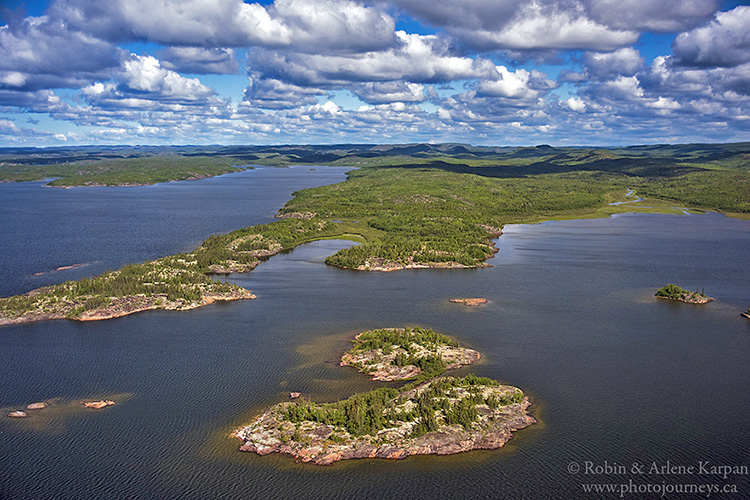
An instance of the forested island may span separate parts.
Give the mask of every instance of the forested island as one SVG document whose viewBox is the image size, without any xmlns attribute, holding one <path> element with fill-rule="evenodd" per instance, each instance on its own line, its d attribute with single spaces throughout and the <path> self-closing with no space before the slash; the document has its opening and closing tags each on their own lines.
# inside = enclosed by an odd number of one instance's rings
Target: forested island
<svg viewBox="0 0 750 500">
<path fill-rule="evenodd" d="M 252 297 L 248 291 L 212 280 L 210 275 L 249 271 L 267 257 L 300 244 L 324 238 L 346 238 L 361 243 L 326 258 L 327 265 L 362 271 L 390 271 L 411 268 L 463 269 L 484 267 L 496 251 L 493 242 L 505 224 L 554 219 L 604 216 L 625 211 L 674 212 L 673 204 L 719 211 L 734 217 L 750 218 L 749 143 L 715 145 L 637 146 L 626 148 L 555 148 L 548 146 L 505 148 L 479 147 L 457 144 L 297 146 L 132 147 L 94 148 L 0 148 L 0 180 L 18 181 L 56 177 L 55 185 L 145 184 L 180 178 L 192 178 L 243 169 L 239 165 L 325 165 L 356 167 L 343 183 L 299 191 L 279 212 L 280 221 L 209 237 L 195 251 L 128 266 L 94 278 L 45 287 L 23 295 L 0 299 L 0 325 L 55 318 L 104 319 L 147 309 L 186 309 L 216 301 Z M 634 191 L 644 200 L 626 205 L 611 205 Z"/>
<path fill-rule="evenodd" d="M 655 297 L 660 298 L 694 304 L 705 304 L 714 300 L 712 297 L 708 297 L 702 292 L 700 293 L 696 291 L 694 292 L 683 289 L 677 285 L 671 284 L 667 284 L 656 292 Z"/>
<path fill-rule="evenodd" d="M 365 373 L 376 375 L 372 380 L 389 381 L 417 378 L 413 382 L 401 388 L 382 388 L 354 395 L 344 400 L 332 403 L 316 403 L 299 397 L 299 393 L 294 393 L 295 401 L 280 403 L 267 409 L 249 425 L 232 433 L 243 441 L 240 451 L 254 452 L 262 456 L 275 452 L 291 455 L 300 461 L 323 465 L 329 465 L 340 460 L 359 458 L 376 458 L 399 459 L 422 454 L 453 454 L 476 449 L 493 449 L 501 447 L 510 439 L 513 432 L 536 422 L 526 411 L 531 403 L 520 389 L 471 374 L 464 377 L 440 377 L 444 370 L 474 363 L 481 357 L 477 351 L 460 347 L 457 340 L 425 328 L 387 328 L 362 332 L 352 341 L 353 347 L 343 354 L 340 366 L 353 366 Z"/>
<path fill-rule="evenodd" d="M 417 378 L 426 379 L 442 374 L 445 370 L 457 368 L 477 362 L 480 358 L 480 353 L 472 349 L 461 347 L 456 340 L 427 328 L 392 328 L 367 331 L 358 334 L 353 341 L 353 347 L 342 356 L 340 365 L 353 367 L 377 381 L 391 381 Z"/>
<path fill-rule="evenodd" d="M 486 378 L 468 375 L 462 378 L 444 377 L 399 389 L 383 388 L 355 395 L 343 401 L 322 404 L 303 400 L 278 404 L 265 411 L 252 424 L 234 432 L 243 442 L 240 450 L 265 455 L 276 452 L 290 455 L 303 462 L 328 465 L 340 460 L 359 458 L 376 458 L 399 459 L 422 454 L 453 454 L 476 449 L 495 449 L 504 445 L 516 431 L 536 422 L 526 411 L 531 403 L 521 390 Z"/>
</svg>

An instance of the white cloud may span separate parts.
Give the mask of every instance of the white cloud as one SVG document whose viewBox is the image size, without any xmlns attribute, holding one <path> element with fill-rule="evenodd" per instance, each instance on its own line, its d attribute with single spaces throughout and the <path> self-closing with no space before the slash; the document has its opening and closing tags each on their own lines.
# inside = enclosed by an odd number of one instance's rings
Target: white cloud
<svg viewBox="0 0 750 500">
<path fill-rule="evenodd" d="M 533 1 L 521 9 L 515 18 L 501 29 L 495 31 L 485 30 L 470 30 L 462 34 L 463 38 L 473 45 L 486 49 L 572 49 L 611 50 L 634 43 L 639 36 L 636 31 L 612 29 L 589 18 L 579 9 L 561 10 L 551 9 Z"/>
<path fill-rule="evenodd" d="M 612 52 L 590 52 L 585 55 L 585 62 L 589 74 L 595 78 L 601 79 L 612 78 L 619 75 L 628 76 L 634 76 L 643 66 L 644 60 L 636 49 L 629 47 Z"/>
<path fill-rule="evenodd" d="M 396 81 L 394 82 L 381 82 L 356 84 L 351 87 L 351 91 L 359 98 L 364 101 L 373 104 L 377 104 L 395 102 L 421 102 L 426 100 L 425 91 L 425 85 L 419 84 Z"/>
<path fill-rule="evenodd" d="M 57 0 L 50 9 L 50 15 L 63 19 L 70 27 L 87 32 L 104 39 L 116 41 L 129 40 L 148 40 L 166 44 L 214 47 L 240 46 L 254 44 L 284 45 L 290 43 L 291 31 L 280 21 L 272 18 L 266 8 L 258 4 L 248 4 L 238 0 L 111 0 L 104 2 L 97 0 Z"/>
<path fill-rule="evenodd" d="M 44 17 L 29 17 L 17 23 L 0 27 L 0 88 L 22 88 L 26 90 L 61 87 L 77 87 L 99 77 L 105 76 L 110 69 L 119 66 L 123 51 L 114 46 L 83 33 L 69 30 L 65 23 Z"/>
<path fill-rule="evenodd" d="M 681 64 L 702 67 L 728 67 L 750 62 L 750 7 L 742 6 L 727 12 L 720 12 L 710 24 L 680 35 L 675 39 L 673 48 L 675 57 Z"/>
<path fill-rule="evenodd" d="M 569 109 L 576 112 L 580 113 L 584 113 L 586 110 L 586 104 L 581 98 L 577 97 L 571 97 L 562 103 Z"/>
<path fill-rule="evenodd" d="M 537 97 L 539 92 L 530 88 L 529 83 L 531 74 L 527 70 L 519 69 L 514 72 L 510 71 L 504 66 L 496 66 L 496 77 L 480 81 L 477 90 L 477 97 L 503 97 L 517 99 L 528 99 Z"/>
<path fill-rule="evenodd" d="M 719 6 L 719 0 L 661 0 L 657 1 L 641 0 L 588 0 L 587 5 L 587 10 L 596 21 L 616 29 L 636 30 L 642 32 L 646 31 L 667 32 L 679 31 L 693 27 L 711 18 Z"/>
<path fill-rule="evenodd" d="M 249 84 L 245 91 L 242 105 L 244 110 L 248 107 L 257 107 L 271 109 L 288 109 L 317 103 L 317 96 L 324 95 L 328 92 L 320 88 L 299 86 L 273 78 L 264 78 L 258 74 L 249 78 Z"/>
<path fill-rule="evenodd" d="M 393 18 L 384 11 L 349 0 L 279 0 L 267 7 L 257 3 L 247 3 L 240 0 L 108 0 L 58 0 L 49 11 L 73 27 L 107 40 L 147 40 L 170 45 L 201 46 L 211 48 L 256 46 L 275 47 L 294 47 L 299 51 L 322 52 L 333 50 L 346 52 L 380 50 L 395 43 Z"/>
<path fill-rule="evenodd" d="M 604 84 L 604 87 L 609 89 L 614 97 L 626 99 L 638 98 L 643 96 L 644 92 L 637 77 L 634 76 L 630 77 L 619 76 L 617 79 L 609 81 Z"/>
<path fill-rule="evenodd" d="M 163 67 L 167 69 L 186 73 L 209 74 L 237 74 L 239 70 L 239 65 L 235 57 L 234 49 L 228 48 L 179 47 L 178 47 L 169 47 L 157 52 Z"/>
<path fill-rule="evenodd" d="M 425 36 L 398 31 L 396 34 L 399 41 L 397 47 L 381 51 L 368 52 L 361 54 L 347 54 L 325 55 L 275 51 L 256 49 L 249 52 L 248 59 L 251 71 L 258 71 L 268 78 L 274 78 L 303 86 L 338 86 L 351 82 L 405 81 L 415 83 L 427 83 L 466 79 L 477 76 L 480 70 L 478 62 L 471 58 L 451 54 L 450 46 L 440 37 L 431 35 Z"/>
<path fill-rule="evenodd" d="M 655 100 L 644 104 L 648 107 L 656 109 L 667 110 L 676 110 L 681 108 L 680 104 L 672 98 L 659 97 Z"/>
<path fill-rule="evenodd" d="M 384 11 L 349 0 L 276 0 L 271 10 L 275 18 L 290 29 L 290 44 L 298 51 L 316 53 L 334 50 L 342 52 L 365 52 L 388 49 L 396 44 L 394 19 Z"/>
</svg>

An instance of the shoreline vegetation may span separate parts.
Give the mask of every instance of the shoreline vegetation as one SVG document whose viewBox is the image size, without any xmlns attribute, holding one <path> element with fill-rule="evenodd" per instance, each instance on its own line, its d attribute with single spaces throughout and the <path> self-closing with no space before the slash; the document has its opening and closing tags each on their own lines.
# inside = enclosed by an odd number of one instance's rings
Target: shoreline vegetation
<svg viewBox="0 0 750 500">
<path fill-rule="evenodd" d="M 705 304 L 714 300 L 714 298 L 706 296 L 704 292 L 695 291 L 695 292 L 683 289 L 677 285 L 671 284 L 667 284 L 656 292 L 655 297 L 692 304 Z"/>
<path fill-rule="evenodd" d="M 280 403 L 264 411 L 253 423 L 234 432 L 234 436 L 244 441 L 239 451 L 254 452 L 262 456 L 275 452 L 290 455 L 299 461 L 319 465 L 330 465 L 341 460 L 361 458 L 403 459 L 409 456 L 430 454 L 447 455 L 478 449 L 497 449 L 507 443 L 513 433 L 536 422 L 527 412 L 530 402 L 520 389 L 485 378 L 468 375 L 462 378 L 443 377 L 400 389 L 382 388 L 359 394 L 335 403 L 315 403 L 301 398 L 297 401 Z"/>
<path fill-rule="evenodd" d="M 340 361 L 340 366 L 350 366 L 369 376 L 375 381 L 397 381 L 413 379 L 424 380 L 437 376 L 448 370 L 475 363 L 480 359 L 480 353 L 472 349 L 461 347 L 456 340 L 428 329 L 416 328 L 391 328 L 366 331 L 358 334 L 352 342 L 354 346 L 343 354 Z"/>
<path fill-rule="evenodd" d="M 504 224 L 602 216 L 631 211 L 682 213 L 672 203 L 720 211 L 730 216 L 750 218 L 750 183 L 747 159 L 750 155 L 750 143 L 715 145 L 648 146 L 612 149 L 532 147 L 528 148 L 492 148 L 453 144 L 373 146 L 366 145 L 312 146 L 54 148 L 48 149 L 0 148 L 0 180 L 27 180 L 67 175 L 76 182 L 110 183 L 89 175 L 117 175 L 117 185 L 159 182 L 176 178 L 173 172 L 213 166 L 222 171 L 240 162 L 274 166 L 317 165 L 356 167 L 342 183 L 295 192 L 273 223 L 240 229 L 227 234 L 210 236 L 194 251 L 127 266 L 96 277 L 44 287 L 0 300 L 0 325 L 61 318 L 80 320 L 108 319 L 148 309 L 185 310 L 223 300 L 251 299 L 254 295 L 241 287 L 212 280 L 211 275 L 247 272 L 272 255 L 314 240 L 340 238 L 361 243 L 326 257 L 326 264 L 345 269 L 364 271 L 392 271 L 406 269 L 474 269 L 488 266 L 487 260 L 497 252 L 493 240 L 501 234 Z M 609 204 L 636 195 L 645 199 L 624 205 Z"/>
<path fill-rule="evenodd" d="M 234 431 L 232 435 L 243 441 L 239 451 L 256 453 L 261 456 L 276 453 L 291 455 L 299 461 L 319 465 L 330 465 L 341 460 L 361 458 L 403 459 L 409 456 L 429 454 L 448 455 L 479 449 L 495 449 L 504 445 L 516 431 L 537 422 L 527 412 L 531 402 L 520 389 L 470 374 L 462 378 L 440 376 L 445 370 L 476 362 L 481 353 L 470 349 L 461 348 L 456 340 L 425 328 L 386 328 L 362 332 L 352 342 L 354 346 L 342 355 L 340 366 L 353 366 L 363 372 L 374 375 L 373 380 L 384 381 L 416 379 L 402 388 L 381 388 L 353 395 L 346 399 L 331 403 L 317 403 L 297 396 L 294 401 L 279 403 L 265 410 L 250 424 Z"/>
</svg>

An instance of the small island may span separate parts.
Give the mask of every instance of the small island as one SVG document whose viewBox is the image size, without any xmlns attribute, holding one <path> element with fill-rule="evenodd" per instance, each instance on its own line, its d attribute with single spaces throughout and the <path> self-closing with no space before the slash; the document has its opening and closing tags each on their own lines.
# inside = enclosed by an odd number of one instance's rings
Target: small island
<svg viewBox="0 0 750 500">
<path fill-rule="evenodd" d="M 704 304 L 714 300 L 712 297 L 708 297 L 703 293 L 693 292 L 682 288 L 673 284 L 668 284 L 657 291 L 655 295 L 657 298 L 661 298 L 693 304 Z"/>
<path fill-rule="evenodd" d="M 85 408 L 96 409 L 102 409 L 116 404 L 115 401 L 109 400 L 99 400 L 97 401 L 81 401 L 81 403 Z"/>
<path fill-rule="evenodd" d="M 360 458 L 377 458 L 400 459 L 413 455 L 435 454 L 446 455 L 477 449 L 495 449 L 504 445 L 515 431 L 536 423 L 527 412 L 530 402 L 520 389 L 502 384 L 488 378 L 468 375 L 464 378 L 444 377 L 400 389 L 383 388 L 355 395 L 343 401 L 321 404 L 303 400 L 280 403 L 263 412 L 252 424 L 233 433 L 244 442 L 240 450 L 265 455 L 275 452 L 291 455 L 300 461 L 320 465 L 329 465 L 340 460 Z"/>
<path fill-rule="evenodd" d="M 357 335 L 353 341 L 353 347 L 342 356 L 339 366 L 351 366 L 379 381 L 388 381 L 405 380 L 420 377 L 425 378 L 438 376 L 447 369 L 452 369 L 477 362 L 480 358 L 480 353 L 475 350 L 461 347 L 456 340 L 428 329 L 417 327 L 413 328 L 391 328 L 366 331 Z"/>
<path fill-rule="evenodd" d="M 484 298 L 456 298 L 448 300 L 452 303 L 462 304 L 466 306 L 476 306 L 488 303 L 488 300 Z"/>
</svg>

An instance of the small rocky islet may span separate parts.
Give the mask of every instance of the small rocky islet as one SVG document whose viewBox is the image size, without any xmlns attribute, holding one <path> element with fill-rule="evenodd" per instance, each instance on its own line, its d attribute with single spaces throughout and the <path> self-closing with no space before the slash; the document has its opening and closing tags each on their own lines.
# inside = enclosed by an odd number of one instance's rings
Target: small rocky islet
<svg viewBox="0 0 750 500">
<path fill-rule="evenodd" d="M 354 346 L 342 356 L 341 366 L 354 366 L 378 380 L 393 381 L 416 377 L 416 381 L 401 388 L 382 388 L 358 394 L 334 403 L 316 403 L 303 398 L 277 404 L 267 409 L 250 424 L 235 431 L 233 435 L 242 440 L 240 451 L 257 453 L 262 456 L 272 453 L 289 454 L 301 462 L 319 465 L 329 465 L 341 460 L 360 458 L 402 459 L 414 455 L 434 454 L 447 455 L 478 449 L 495 449 L 503 446 L 511 437 L 512 433 L 536 422 L 527 412 L 531 403 L 520 389 L 486 378 L 470 374 L 462 378 L 439 376 L 444 370 L 476 362 L 480 356 L 477 351 L 460 347 L 455 340 L 427 329 L 413 328 L 393 328 L 363 332 L 353 340 Z M 396 359 L 406 360 L 415 364 L 397 366 Z"/>
<path fill-rule="evenodd" d="M 351 366 L 368 375 L 375 381 L 392 381 L 412 379 L 418 376 L 436 376 L 448 369 L 454 369 L 477 362 L 481 356 L 478 351 L 460 346 L 456 340 L 428 329 L 416 327 L 414 328 L 390 328 L 367 331 L 358 334 L 352 342 L 354 346 L 341 356 L 340 366 Z"/>
<path fill-rule="evenodd" d="M 667 284 L 656 292 L 655 296 L 658 298 L 677 301 L 692 304 L 705 304 L 714 300 L 714 298 L 706 296 L 704 293 L 690 291 L 673 284 Z"/>
<path fill-rule="evenodd" d="M 481 305 L 485 304 L 489 301 L 484 298 L 456 298 L 448 300 L 452 303 L 464 304 L 463 305 L 472 307 Z"/>
</svg>

